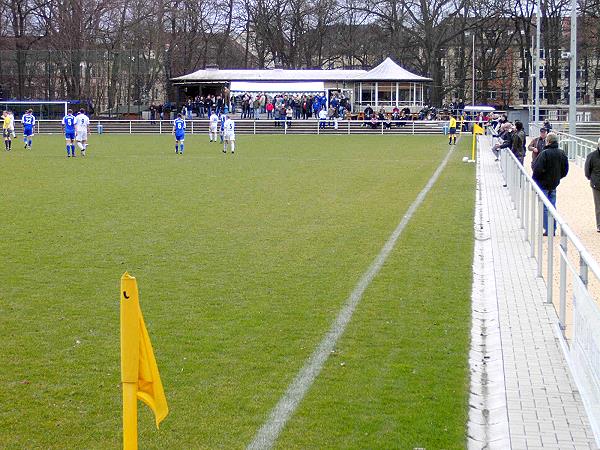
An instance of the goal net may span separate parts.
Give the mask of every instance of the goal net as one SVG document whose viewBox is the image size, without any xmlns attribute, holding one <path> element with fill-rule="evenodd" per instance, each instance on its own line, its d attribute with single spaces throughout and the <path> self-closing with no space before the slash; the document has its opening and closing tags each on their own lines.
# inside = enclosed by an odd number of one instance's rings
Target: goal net
<svg viewBox="0 0 600 450">
<path fill-rule="evenodd" d="M 12 111 L 16 117 L 21 117 L 27 109 L 32 109 L 35 116 L 38 120 L 61 119 L 66 115 L 68 101 L 15 101 L 8 100 L 6 101 L 0 101 L 0 110 L 3 111 L 5 110 Z"/>
</svg>

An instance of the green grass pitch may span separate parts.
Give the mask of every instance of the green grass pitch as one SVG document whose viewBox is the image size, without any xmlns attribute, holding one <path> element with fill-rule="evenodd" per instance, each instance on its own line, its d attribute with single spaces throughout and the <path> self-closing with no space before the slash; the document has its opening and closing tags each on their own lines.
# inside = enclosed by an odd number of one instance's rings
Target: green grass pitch
<svg viewBox="0 0 600 450">
<path fill-rule="evenodd" d="M 126 269 L 138 279 L 141 303 L 171 411 L 157 432 L 149 409 L 139 403 L 140 449 L 244 448 L 324 335 L 343 303 L 448 151 L 444 137 L 344 136 L 238 136 L 236 156 L 222 154 L 220 144 L 209 144 L 207 135 L 187 136 L 185 156 L 175 155 L 171 136 L 91 135 L 87 158 L 67 159 L 62 136 L 35 136 L 32 151 L 25 151 L 17 138 L 10 153 L 0 152 L 0 343 L 0 449 L 112 449 L 121 447 L 121 394 L 119 384 L 119 278 Z M 366 292 L 337 348 L 278 440 L 277 448 L 398 448 L 457 449 L 465 446 L 468 390 L 468 359 L 475 166 L 460 162 L 469 150 L 469 135 L 460 144 L 446 169 L 403 233 L 386 264 Z"/>
</svg>

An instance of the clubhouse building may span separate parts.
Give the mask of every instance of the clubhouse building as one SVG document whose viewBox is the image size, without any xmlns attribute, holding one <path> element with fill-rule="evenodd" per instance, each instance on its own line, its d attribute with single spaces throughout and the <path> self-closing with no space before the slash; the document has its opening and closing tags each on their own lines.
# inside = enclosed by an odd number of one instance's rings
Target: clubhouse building
<svg viewBox="0 0 600 450">
<path fill-rule="evenodd" d="M 412 73 L 401 67 L 388 57 L 381 64 L 370 70 L 303 70 L 266 69 L 237 70 L 209 68 L 200 70 L 171 80 L 180 91 L 180 97 L 192 97 L 220 93 L 227 87 L 232 94 L 247 93 L 284 94 L 316 94 L 325 95 L 328 99 L 336 93 L 350 99 L 353 111 L 362 111 L 368 104 L 375 109 L 383 107 L 389 111 L 395 107 L 402 108 L 409 107 L 413 113 L 424 106 L 424 86 L 433 80 Z"/>
</svg>

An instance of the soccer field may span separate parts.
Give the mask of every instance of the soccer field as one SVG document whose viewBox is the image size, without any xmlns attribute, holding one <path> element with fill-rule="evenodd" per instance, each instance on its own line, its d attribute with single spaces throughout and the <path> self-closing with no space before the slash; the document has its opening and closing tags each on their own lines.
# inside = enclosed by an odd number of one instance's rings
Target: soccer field
<svg viewBox="0 0 600 450">
<path fill-rule="evenodd" d="M 140 448 L 172 449 L 241 448 L 247 446 L 329 328 L 356 285 L 449 150 L 445 137 L 341 136 L 238 136 L 235 156 L 222 154 L 220 144 L 209 144 L 207 135 L 187 136 L 185 156 L 175 155 L 172 136 L 137 136 L 91 135 L 87 158 L 67 159 L 62 136 L 35 136 L 33 150 L 25 152 L 17 139 L 11 152 L 0 153 L 2 239 L 0 245 L 0 449 L 104 449 L 121 447 L 121 405 L 119 347 L 119 279 L 126 270 L 138 279 L 141 304 L 171 411 L 157 432 L 149 409 L 139 403 Z M 468 360 L 475 169 L 460 160 L 470 149 L 466 137 L 398 240 L 386 263 L 367 289 L 344 335 L 278 440 L 276 448 L 465 448 L 468 394 Z"/>
</svg>

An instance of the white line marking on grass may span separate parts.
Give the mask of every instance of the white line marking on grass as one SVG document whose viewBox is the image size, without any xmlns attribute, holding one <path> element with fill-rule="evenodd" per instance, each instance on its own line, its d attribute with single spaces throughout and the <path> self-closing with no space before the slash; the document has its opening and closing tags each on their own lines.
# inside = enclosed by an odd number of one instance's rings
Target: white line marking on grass
<svg viewBox="0 0 600 450">
<path fill-rule="evenodd" d="M 363 275 L 343 306 L 328 332 L 302 368 L 270 414 L 269 418 L 258 431 L 253 440 L 248 446 L 248 450 L 261 449 L 271 449 L 283 428 L 298 406 L 320 372 L 339 339 L 342 335 L 366 289 L 380 270 L 393 249 L 399 237 L 417 209 L 421 204 L 447 164 L 455 146 L 450 146 L 449 151 L 426 185 L 418 195 L 369 268 Z"/>
</svg>

